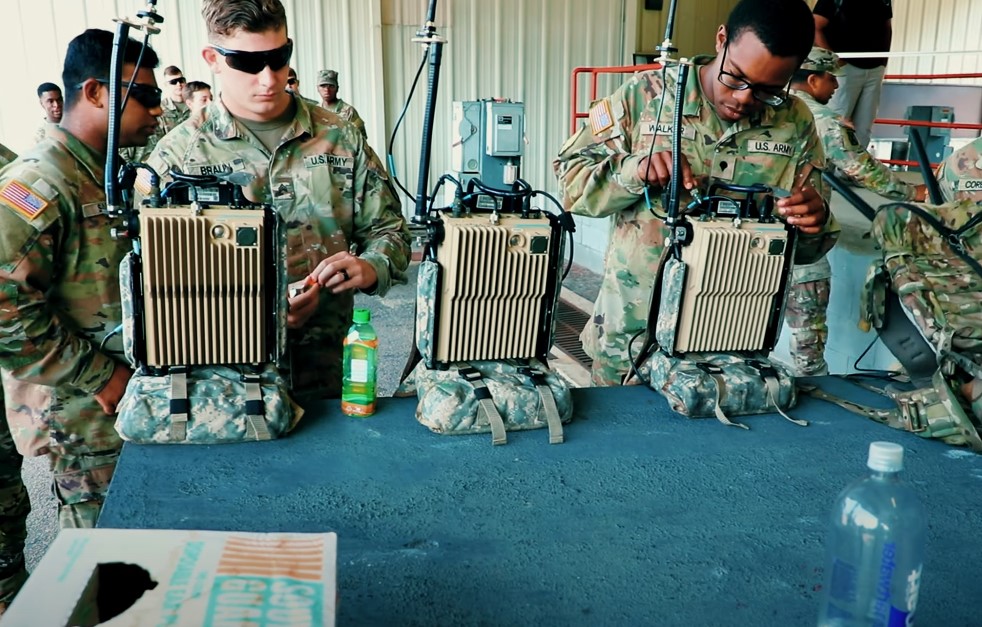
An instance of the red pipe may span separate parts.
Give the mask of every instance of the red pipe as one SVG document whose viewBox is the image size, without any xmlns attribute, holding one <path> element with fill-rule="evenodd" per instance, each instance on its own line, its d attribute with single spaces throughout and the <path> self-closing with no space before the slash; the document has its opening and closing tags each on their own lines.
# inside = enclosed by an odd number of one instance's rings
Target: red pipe
<svg viewBox="0 0 982 627">
<path fill-rule="evenodd" d="M 949 74 L 889 74 L 884 76 L 884 80 L 924 80 L 949 79 L 982 78 L 982 73 L 953 73 Z"/>
<path fill-rule="evenodd" d="M 878 124 L 939 128 L 962 129 L 982 130 L 982 124 L 956 123 L 935 122 L 925 121 L 906 120 L 894 119 L 875 119 L 873 124 Z"/>
<path fill-rule="evenodd" d="M 589 112 L 577 112 L 577 105 L 579 98 L 578 78 L 580 74 L 591 73 L 591 80 L 590 103 L 597 99 L 597 78 L 599 74 L 620 74 L 633 73 L 641 71 L 661 69 L 661 64 L 651 64 L 628 66 L 614 66 L 578 67 L 573 69 L 571 77 L 571 95 L 572 100 L 571 109 L 572 113 L 571 134 L 576 132 L 578 119 L 589 117 Z"/>
</svg>

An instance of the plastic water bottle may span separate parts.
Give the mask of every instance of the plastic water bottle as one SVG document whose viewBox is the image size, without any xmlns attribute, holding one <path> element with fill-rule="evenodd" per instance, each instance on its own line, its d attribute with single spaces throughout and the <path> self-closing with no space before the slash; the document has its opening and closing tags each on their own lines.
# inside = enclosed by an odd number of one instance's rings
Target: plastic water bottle
<svg viewBox="0 0 982 627">
<path fill-rule="evenodd" d="M 355 309 L 353 313 L 353 323 L 343 341 L 342 412 L 347 415 L 365 417 L 373 415 L 376 407 L 377 355 L 378 341 L 376 333 L 370 322 L 372 313 L 366 309 Z"/>
<path fill-rule="evenodd" d="M 859 626 L 908 627 L 913 625 L 920 583 L 926 534 L 925 512 L 912 489 L 900 481 L 899 474 L 903 467 L 904 448 L 896 443 L 874 442 L 870 444 L 868 459 L 869 475 L 854 482 L 839 495 L 832 512 L 831 528 L 827 543 L 828 555 L 819 626 Z"/>
</svg>

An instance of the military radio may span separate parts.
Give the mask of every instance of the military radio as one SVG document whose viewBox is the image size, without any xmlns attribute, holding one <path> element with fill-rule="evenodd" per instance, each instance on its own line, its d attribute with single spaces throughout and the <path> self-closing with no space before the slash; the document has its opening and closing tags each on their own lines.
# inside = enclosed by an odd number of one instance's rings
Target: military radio
<svg viewBox="0 0 982 627">
<path fill-rule="evenodd" d="M 252 177 L 240 172 L 217 175 L 187 175 L 172 167 L 168 184 L 161 186 L 159 173 L 144 163 L 117 164 L 123 56 L 130 27 L 145 31 L 144 46 L 161 19 L 152 0 L 137 20 L 117 19 L 110 79 L 110 109 L 106 180 L 107 213 L 122 224 L 111 235 L 132 240 L 133 247 L 120 266 L 120 288 L 123 304 L 123 344 L 135 371 L 121 402 L 116 426 L 122 438 L 139 442 L 211 443 L 276 437 L 286 431 L 294 414 L 284 381 L 275 367 L 286 347 L 286 245 L 281 220 L 271 206 L 247 201 L 241 189 Z M 134 202 L 133 187 L 139 175 L 146 196 L 138 207 Z"/>
</svg>

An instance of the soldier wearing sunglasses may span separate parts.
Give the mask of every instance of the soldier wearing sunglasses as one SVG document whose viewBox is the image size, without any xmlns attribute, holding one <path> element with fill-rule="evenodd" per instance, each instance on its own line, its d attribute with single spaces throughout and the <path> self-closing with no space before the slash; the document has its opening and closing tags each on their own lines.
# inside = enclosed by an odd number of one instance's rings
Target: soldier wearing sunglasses
<svg viewBox="0 0 982 627">
<path fill-rule="evenodd" d="M 292 389 L 299 401 L 340 396 L 342 339 L 352 320 L 354 290 L 383 296 L 393 284 L 405 282 L 411 244 L 400 202 L 379 159 L 355 126 L 333 113 L 309 105 L 286 91 L 293 45 L 287 34 L 285 10 L 279 0 L 204 0 L 202 11 L 210 41 L 201 54 L 223 86 L 218 98 L 207 107 L 205 122 L 190 120 L 161 140 L 147 163 L 163 176 L 173 165 L 190 174 L 246 172 L 253 178 L 244 191 L 252 201 L 271 203 L 286 221 L 288 274 L 291 282 L 302 282 L 312 275 L 318 284 L 289 298 L 289 342 L 287 358 Z"/>
<path fill-rule="evenodd" d="M 64 114 L 60 125 L 50 130 L 46 138 L 3 170 L 0 180 L 0 367 L 3 371 L 8 424 L 18 449 L 23 455 L 48 455 L 53 473 L 53 490 L 58 502 L 61 527 L 94 527 L 122 444 L 114 428 L 113 415 L 131 374 L 123 354 L 121 337 L 113 331 L 122 323 L 118 267 L 130 244 L 110 237 L 110 229 L 123 223 L 106 216 L 103 186 L 108 134 L 109 91 L 107 87 L 114 37 L 110 31 L 90 29 L 72 40 L 67 49 L 62 78 L 66 89 Z M 153 71 L 159 60 L 150 47 L 140 56 L 140 43 L 130 38 L 125 44 L 122 71 L 124 87 L 119 137 L 121 146 L 144 145 L 157 127 L 161 97 Z"/>
<path fill-rule="evenodd" d="M 811 48 L 815 24 L 803 0 L 740 0 L 716 35 L 716 57 L 694 57 L 682 104 L 682 171 L 673 173 L 671 149 L 677 68 L 637 73 L 611 95 L 595 102 L 591 109 L 588 123 L 566 141 L 554 163 L 567 210 L 579 215 L 614 218 L 608 246 L 602 287 L 591 319 L 581 335 L 586 352 L 593 358 L 592 378 L 596 385 L 617 385 L 629 369 L 628 341 L 646 325 L 654 280 L 665 237 L 661 192 L 673 175 L 681 176 L 685 190 L 706 189 L 711 180 L 747 185 L 761 183 L 791 191 L 776 204 L 781 217 L 801 231 L 795 262 L 806 263 L 817 260 L 833 245 L 838 229 L 827 210 L 827 191 L 821 179 L 824 157 L 808 107 L 787 93 L 788 82 Z M 683 206 L 692 200 L 684 193 Z"/>
<path fill-rule="evenodd" d="M 121 157 L 126 161 L 132 162 L 137 161 L 143 162 L 148 158 L 159 139 L 175 128 L 189 117 L 191 112 L 185 101 L 183 92 L 187 82 L 182 71 L 176 66 L 172 65 L 163 69 L 164 79 L 164 95 L 161 99 L 162 114 L 159 118 L 157 130 L 145 146 L 127 148 L 120 151 Z"/>
</svg>

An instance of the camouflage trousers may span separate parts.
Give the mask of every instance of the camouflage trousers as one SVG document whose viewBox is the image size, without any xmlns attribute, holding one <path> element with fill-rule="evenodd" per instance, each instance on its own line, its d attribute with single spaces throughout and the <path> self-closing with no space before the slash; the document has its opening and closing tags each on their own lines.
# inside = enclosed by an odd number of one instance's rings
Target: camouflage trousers
<svg viewBox="0 0 982 627">
<path fill-rule="evenodd" d="M 93 528 L 97 522 L 119 455 L 118 449 L 98 453 L 79 455 L 57 455 L 53 452 L 48 454 L 53 477 L 53 491 L 59 506 L 59 523 L 61 528 Z"/>
<path fill-rule="evenodd" d="M 22 456 L 16 449 L 4 416 L 0 421 L 0 614 L 8 606 L 27 578 L 24 559 L 24 547 L 27 534 L 26 520 L 30 510 L 29 496 L 22 479 Z M 0 390 L 0 410 L 2 410 L 2 390 Z"/>
<path fill-rule="evenodd" d="M 814 376 L 828 374 L 828 368 L 824 355 L 828 337 L 827 310 L 829 302 L 830 284 L 829 277 L 816 280 L 793 284 L 788 292 L 785 321 L 791 331 L 790 348 L 796 376 Z"/>
</svg>

